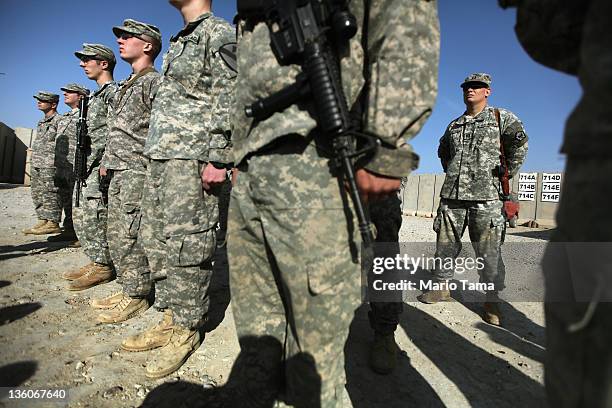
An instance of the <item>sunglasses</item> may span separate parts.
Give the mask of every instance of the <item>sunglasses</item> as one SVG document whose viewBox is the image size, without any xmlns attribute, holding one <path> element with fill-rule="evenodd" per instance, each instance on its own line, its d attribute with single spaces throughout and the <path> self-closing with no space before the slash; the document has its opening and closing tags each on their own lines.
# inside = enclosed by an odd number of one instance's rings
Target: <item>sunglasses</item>
<svg viewBox="0 0 612 408">
<path fill-rule="evenodd" d="M 472 82 L 474 83 L 468 83 L 464 84 L 461 86 L 464 91 L 468 90 L 469 89 L 477 89 L 488 88 L 488 86 L 486 84 L 477 82 Z"/>
</svg>

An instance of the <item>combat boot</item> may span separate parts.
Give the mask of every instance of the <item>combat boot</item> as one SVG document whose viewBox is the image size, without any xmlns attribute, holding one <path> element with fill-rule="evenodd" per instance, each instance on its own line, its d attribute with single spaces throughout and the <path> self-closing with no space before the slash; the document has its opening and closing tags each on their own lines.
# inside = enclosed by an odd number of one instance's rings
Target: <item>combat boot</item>
<svg viewBox="0 0 612 408">
<path fill-rule="evenodd" d="M 100 323 L 116 323 L 124 321 L 137 316 L 149 308 L 149 304 L 147 298 L 133 298 L 124 294 L 122 300 L 112 308 L 98 315 L 97 321 Z"/>
<path fill-rule="evenodd" d="M 35 235 L 41 235 L 56 234 L 61 232 L 61 228 L 60 228 L 58 223 L 54 221 L 48 220 L 46 220 L 45 224 L 41 225 L 40 227 L 31 229 L 29 233 Z"/>
<path fill-rule="evenodd" d="M 97 263 L 93 263 L 95 264 L 82 276 L 74 280 L 69 284 L 68 289 L 72 291 L 78 291 L 87 289 L 97 285 L 109 282 L 113 279 L 113 270 L 109 266 Z"/>
<path fill-rule="evenodd" d="M 172 335 L 170 341 L 166 345 L 151 352 L 147 361 L 145 373 L 146 377 L 151 378 L 160 378 L 168 375 L 179 369 L 187 360 L 191 354 L 197 350 L 201 343 L 200 334 L 198 330 L 192 330 L 176 325 L 172 326 Z"/>
<path fill-rule="evenodd" d="M 431 290 L 420 295 L 416 297 L 419 301 L 427 304 L 431 304 L 443 301 L 447 301 L 451 299 L 451 295 L 449 289 L 439 289 Z"/>
<path fill-rule="evenodd" d="M 79 240 L 77 239 L 68 244 L 68 247 L 73 248 L 80 248 L 81 246 L 81 244 Z"/>
<path fill-rule="evenodd" d="M 143 332 L 133 336 L 130 336 L 121 343 L 121 348 L 127 351 L 134 352 L 146 351 L 167 345 L 172 337 L 173 332 L 172 317 L 172 313 L 170 309 L 165 309 L 162 320 L 154 326 L 149 328 Z"/>
<path fill-rule="evenodd" d="M 94 266 L 94 265 L 93 261 L 79 268 L 75 268 L 68 271 L 63 274 L 62 273 L 62 278 L 68 280 L 72 281 L 77 279 L 83 276 L 88 270 Z"/>
<path fill-rule="evenodd" d="M 111 309 L 115 307 L 123 298 L 123 293 L 124 292 L 120 291 L 100 299 L 92 299 L 91 306 L 96 309 Z"/>
<path fill-rule="evenodd" d="M 492 292 L 486 294 L 486 300 L 484 304 L 483 319 L 486 322 L 492 325 L 501 326 L 501 322 L 502 316 L 499 306 L 500 299 L 498 297 L 497 293 Z"/>
<path fill-rule="evenodd" d="M 38 220 L 38 221 L 34 226 L 22 230 L 22 233 L 27 234 L 32 234 L 32 231 L 38 228 L 39 228 L 45 224 L 46 224 L 47 220 L 41 219 L 42 220 Z"/>
<path fill-rule="evenodd" d="M 47 239 L 48 242 L 72 242 L 77 240 L 78 239 L 74 230 L 74 229 L 70 228 L 70 229 L 65 228 L 60 234 L 49 237 Z"/>
<path fill-rule="evenodd" d="M 370 368 L 375 372 L 382 375 L 390 374 L 396 368 L 398 356 L 400 349 L 395 341 L 393 333 L 386 335 L 375 333 L 375 337 L 370 350 L 370 356 L 369 360 Z"/>
</svg>

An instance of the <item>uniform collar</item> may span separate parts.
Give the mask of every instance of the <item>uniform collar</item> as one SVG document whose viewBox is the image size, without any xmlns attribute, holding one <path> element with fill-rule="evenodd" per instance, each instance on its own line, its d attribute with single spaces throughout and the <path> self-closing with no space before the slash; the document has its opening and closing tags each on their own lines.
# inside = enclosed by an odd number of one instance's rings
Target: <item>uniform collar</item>
<svg viewBox="0 0 612 408">
<path fill-rule="evenodd" d="M 206 19 L 212 16 L 212 12 L 207 12 L 197 17 L 195 20 L 194 20 L 186 24 L 184 28 L 171 38 L 170 41 L 173 42 L 177 41 L 181 37 L 183 37 L 190 34 Z"/>
<path fill-rule="evenodd" d="M 57 112 L 52 115 L 48 117 L 44 117 L 41 121 L 41 123 L 45 123 L 50 121 L 54 119 L 57 114 Z"/>
<path fill-rule="evenodd" d="M 100 94 L 104 89 L 112 84 L 116 83 L 115 82 L 114 80 L 110 80 L 103 84 L 104 85 L 99 86 L 98 90 L 95 91 L 92 96 Z"/>
<path fill-rule="evenodd" d="M 491 107 L 487 105 L 484 109 L 475 116 L 468 119 L 468 115 L 464 112 L 464 114 L 458 119 L 456 123 L 459 124 L 463 124 L 476 121 L 481 122 L 479 121 L 484 121 L 490 113 L 490 112 L 492 108 Z"/>
</svg>

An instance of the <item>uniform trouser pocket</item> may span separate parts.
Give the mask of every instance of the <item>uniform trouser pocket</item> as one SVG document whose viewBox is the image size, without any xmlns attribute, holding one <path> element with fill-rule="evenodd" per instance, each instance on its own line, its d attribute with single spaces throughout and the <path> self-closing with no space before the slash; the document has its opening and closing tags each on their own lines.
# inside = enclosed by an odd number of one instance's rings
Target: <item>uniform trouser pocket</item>
<svg viewBox="0 0 612 408">
<path fill-rule="evenodd" d="M 216 246 L 216 232 L 213 228 L 208 230 L 196 232 L 190 234 L 171 237 L 167 240 L 168 246 L 168 261 L 171 266 L 195 266 L 203 264 L 207 259 L 211 258 Z"/>
</svg>

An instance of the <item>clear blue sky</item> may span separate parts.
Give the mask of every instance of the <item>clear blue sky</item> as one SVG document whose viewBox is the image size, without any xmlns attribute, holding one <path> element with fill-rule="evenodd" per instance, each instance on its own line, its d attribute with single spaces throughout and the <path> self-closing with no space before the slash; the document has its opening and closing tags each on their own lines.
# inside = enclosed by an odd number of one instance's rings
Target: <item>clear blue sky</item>
<svg viewBox="0 0 612 408">
<path fill-rule="evenodd" d="M 469 72 L 487 72 L 494 76 L 490 104 L 510 109 L 521 118 L 530 137 L 530 150 L 523 171 L 562 171 L 564 164 L 563 157 L 558 153 L 562 138 L 564 122 L 580 95 L 580 88 L 576 79 L 536 64 L 523 51 L 517 41 L 513 30 L 515 11 L 499 9 L 495 0 L 439 0 L 442 40 L 438 99 L 432 116 L 413 144 L 421 159 L 420 173 L 442 172 L 436 156 L 437 144 L 448 122 L 462 113 L 464 109 L 459 84 Z M 1 121 L 12 127 L 35 127 L 40 115 L 31 96 L 39 90 L 48 90 L 60 92 L 59 88 L 69 82 L 77 82 L 92 88 L 97 86 L 85 77 L 73 52 L 81 47 L 82 42 L 94 42 L 106 44 L 116 51 L 117 47 L 111 27 L 122 23 L 125 18 L 132 18 L 157 25 L 162 31 L 165 52 L 169 38 L 183 26 L 180 14 L 164 0 L 107 0 L 98 2 L 66 0 L 41 1 L 29 0 L 0 0 L 0 73 L 0 117 Z M 216 14 L 231 21 L 235 11 L 235 1 L 215 0 L 214 5 Z M 130 67 L 119 59 L 115 72 L 115 79 L 123 79 L 129 75 Z M 158 69 L 161 64 L 161 54 L 156 63 Z M 67 111 L 64 104 L 59 111 Z"/>
</svg>

